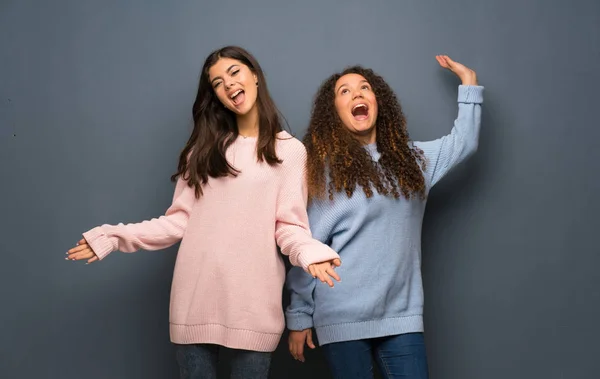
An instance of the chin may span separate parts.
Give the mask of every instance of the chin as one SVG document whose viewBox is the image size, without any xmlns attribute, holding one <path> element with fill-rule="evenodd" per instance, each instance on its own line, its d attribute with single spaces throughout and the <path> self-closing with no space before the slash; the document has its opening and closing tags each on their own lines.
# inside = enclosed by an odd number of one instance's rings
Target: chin
<svg viewBox="0 0 600 379">
<path fill-rule="evenodd" d="M 374 126 L 374 125 L 372 126 L 358 126 L 354 127 L 355 133 L 362 135 L 367 135 L 373 130 Z"/>
<path fill-rule="evenodd" d="M 235 114 L 235 115 L 242 116 L 246 114 L 250 111 L 251 108 L 247 108 L 245 105 L 243 108 L 239 109 L 234 106 L 236 105 L 230 104 L 232 105 L 228 106 L 229 110 Z"/>
<path fill-rule="evenodd" d="M 234 112 L 239 115 L 242 116 L 244 116 L 251 112 L 253 109 L 254 108 L 258 106 L 256 100 L 250 105 L 244 104 L 244 106 L 240 109 L 236 109 Z"/>
</svg>

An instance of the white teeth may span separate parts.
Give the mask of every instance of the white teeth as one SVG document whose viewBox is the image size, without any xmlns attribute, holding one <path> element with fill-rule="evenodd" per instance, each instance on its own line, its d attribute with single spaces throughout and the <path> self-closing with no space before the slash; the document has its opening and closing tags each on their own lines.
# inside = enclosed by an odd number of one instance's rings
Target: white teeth
<svg viewBox="0 0 600 379">
<path fill-rule="evenodd" d="M 243 91 L 241 89 L 233 93 L 230 97 L 232 99 L 240 93 Z"/>
<path fill-rule="evenodd" d="M 353 112 L 355 110 L 359 107 L 363 107 L 368 109 L 368 108 L 366 104 L 361 104 L 363 103 L 355 105 L 352 109 Z"/>
</svg>

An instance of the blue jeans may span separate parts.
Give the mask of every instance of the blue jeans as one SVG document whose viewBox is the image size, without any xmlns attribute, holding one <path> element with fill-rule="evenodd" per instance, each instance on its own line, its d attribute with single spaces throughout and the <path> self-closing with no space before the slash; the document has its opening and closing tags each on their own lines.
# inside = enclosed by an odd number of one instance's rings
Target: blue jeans
<svg viewBox="0 0 600 379">
<path fill-rule="evenodd" d="M 176 344 L 176 356 L 180 371 L 180 379 L 217 379 L 217 366 L 219 358 L 219 352 L 220 346 L 208 344 L 198 344 L 182 345 Z M 271 360 L 271 353 L 231 349 L 232 353 L 231 362 L 231 379 L 268 379 Z"/>
<path fill-rule="evenodd" d="M 379 338 L 326 344 L 322 348 L 334 379 L 373 379 L 373 359 L 376 363 L 385 379 L 399 378 L 408 379 L 428 379 L 428 373 L 426 353 L 423 333 L 409 333 Z"/>
</svg>

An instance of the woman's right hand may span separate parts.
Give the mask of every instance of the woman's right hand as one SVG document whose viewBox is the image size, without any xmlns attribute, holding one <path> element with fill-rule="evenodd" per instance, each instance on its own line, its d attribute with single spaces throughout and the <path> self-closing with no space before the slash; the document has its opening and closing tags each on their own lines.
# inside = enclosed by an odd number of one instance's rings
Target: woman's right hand
<svg viewBox="0 0 600 379">
<path fill-rule="evenodd" d="M 311 349 L 315 348 L 312 338 L 312 329 L 309 328 L 302 331 L 290 331 L 288 341 L 289 350 L 292 356 L 298 361 L 305 362 L 304 353 L 304 344 L 306 343 Z"/>
<path fill-rule="evenodd" d="M 67 252 L 67 256 L 65 259 L 74 261 L 79 260 L 83 260 L 87 259 L 87 264 L 92 263 L 99 260 L 98 256 L 94 252 L 85 239 L 81 239 L 77 244 L 77 246 L 71 249 Z"/>
</svg>

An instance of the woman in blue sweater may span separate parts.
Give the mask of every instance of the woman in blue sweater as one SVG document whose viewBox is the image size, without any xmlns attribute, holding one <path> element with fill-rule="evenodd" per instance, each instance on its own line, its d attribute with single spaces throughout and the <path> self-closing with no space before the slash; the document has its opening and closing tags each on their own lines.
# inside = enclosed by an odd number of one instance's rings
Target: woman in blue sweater
<svg viewBox="0 0 600 379">
<path fill-rule="evenodd" d="M 428 377 L 427 361 L 423 333 L 423 291 L 421 275 L 421 229 L 427 195 L 432 187 L 455 166 L 477 150 L 484 88 L 479 85 L 474 71 L 446 56 L 436 56 L 438 63 L 458 76 L 462 82 L 458 89 L 458 115 L 450 134 L 436 140 L 425 142 L 413 142 L 409 138 L 402 109 L 393 91 L 385 81 L 371 70 L 356 66 L 328 78 L 321 86 L 314 102 L 309 128 L 304 141 L 308 150 L 309 219 L 313 236 L 339 253 L 343 263 L 336 270 L 343 279 L 332 290 L 301 269 L 293 268 L 288 275 L 287 285 L 291 293 L 291 303 L 286 312 L 290 352 L 297 360 L 304 361 L 304 345 L 314 348 L 311 330 L 314 326 L 334 378 L 372 378 L 373 359 L 385 378 L 401 378 L 423 379 Z"/>
</svg>

